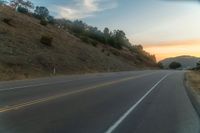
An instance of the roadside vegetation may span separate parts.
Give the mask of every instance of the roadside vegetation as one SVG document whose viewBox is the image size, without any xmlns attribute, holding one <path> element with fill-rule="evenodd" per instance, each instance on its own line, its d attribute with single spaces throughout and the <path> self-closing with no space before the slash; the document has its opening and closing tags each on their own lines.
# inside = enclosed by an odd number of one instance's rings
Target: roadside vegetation
<svg viewBox="0 0 200 133">
<path fill-rule="evenodd" d="M 79 38 L 83 40 L 84 42 L 91 43 L 94 45 L 98 42 L 102 44 L 111 46 L 112 47 L 120 50 L 121 49 L 127 49 L 132 52 L 135 53 L 140 54 L 149 59 L 155 62 L 156 61 L 155 56 L 148 53 L 144 51 L 142 45 L 135 45 L 131 44 L 126 36 L 125 32 L 121 30 L 117 30 L 111 31 L 107 27 L 102 31 L 95 27 L 88 25 L 82 21 L 78 20 L 72 21 L 64 19 L 56 19 L 52 16 L 49 14 L 49 10 L 45 7 L 41 6 L 37 6 L 35 7 L 31 1 L 27 0 L 10 0 L 9 4 L 8 2 L 7 4 L 18 12 L 26 14 L 34 17 L 40 20 L 40 24 L 44 26 L 48 26 L 46 25 L 51 24 L 58 28 L 63 29 L 69 32 Z M 5 4 L 5 1 L 0 2 Z M 30 10 L 34 10 L 33 12 Z"/>
<path fill-rule="evenodd" d="M 176 69 L 181 68 L 182 65 L 178 62 L 173 62 L 169 64 L 169 68 L 172 69 Z"/>
<path fill-rule="evenodd" d="M 193 88 L 199 95 L 200 97 L 200 60 L 198 63 L 197 61 L 196 67 L 192 69 L 188 72 L 187 71 L 186 77 L 190 86 L 192 87 L 190 88 Z"/>
<path fill-rule="evenodd" d="M 199 94 L 200 97 L 200 61 L 198 62 L 197 63 L 197 64 L 195 68 L 194 67 L 192 71 L 191 69 L 191 71 L 187 73 L 187 78 L 191 87 Z"/>
<path fill-rule="evenodd" d="M 0 37 L 1 41 L 0 46 L 0 79 L 4 80 L 29 78 L 34 77 L 52 75 L 56 70 L 56 74 L 68 74 L 92 72 L 118 71 L 140 69 L 147 67 L 157 67 L 155 56 L 143 50 L 142 45 L 135 45 L 131 44 L 122 30 L 118 30 L 110 31 L 108 27 L 102 31 L 95 27 L 88 25 L 80 20 L 71 21 L 64 19 L 56 19 L 50 15 L 49 11 L 46 7 L 33 5 L 32 1 L 18 0 L 12 0 L 8 2 L 0 0 Z"/>
<path fill-rule="evenodd" d="M 197 61 L 196 68 L 195 66 L 192 70 L 196 71 L 200 71 L 200 60 L 198 63 Z"/>
<path fill-rule="evenodd" d="M 200 116 L 200 62 L 198 62 L 196 67 L 192 70 L 186 73 L 185 77 L 186 79 L 186 84 L 188 87 L 188 89 L 189 95 L 193 103 L 193 104 L 195 107 L 199 114 Z"/>
<path fill-rule="evenodd" d="M 187 73 L 187 78 L 189 82 L 189 84 L 199 95 L 200 97 L 200 71 L 191 71 Z"/>
</svg>

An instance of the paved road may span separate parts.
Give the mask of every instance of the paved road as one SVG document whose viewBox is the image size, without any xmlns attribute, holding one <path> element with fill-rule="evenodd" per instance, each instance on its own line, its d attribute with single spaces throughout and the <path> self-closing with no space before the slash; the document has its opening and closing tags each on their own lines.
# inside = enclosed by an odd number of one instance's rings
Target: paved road
<svg viewBox="0 0 200 133">
<path fill-rule="evenodd" d="M 150 71 L 145 71 L 125 72 L 113 73 L 109 73 L 69 76 L 31 80 L 7 82 L 0 82 L 0 133 L 200 133 L 200 125 L 199 118 L 190 101 L 185 90 L 183 81 L 184 71 Z"/>
</svg>

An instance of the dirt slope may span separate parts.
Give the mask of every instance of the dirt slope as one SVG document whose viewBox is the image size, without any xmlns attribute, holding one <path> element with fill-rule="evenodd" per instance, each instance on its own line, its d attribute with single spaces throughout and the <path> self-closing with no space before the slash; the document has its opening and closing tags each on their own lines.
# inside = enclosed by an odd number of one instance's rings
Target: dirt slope
<svg viewBox="0 0 200 133">
<path fill-rule="evenodd" d="M 86 44 L 79 39 L 67 32 L 52 25 L 44 26 L 40 25 L 40 21 L 30 16 L 24 14 L 18 13 L 8 7 L 4 7 L 0 6 L 0 76 L 1 80 L 17 79 L 30 78 L 34 77 L 52 75 L 55 68 L 57 74 L 65 74 L 95 72 L 110 71 L 114 71 L 133 70 L 137 68 L 149 66 L 153 66 L 156 65 L 147 59 L 143 59 L 138 55 L 134 55 L 125 50 L 119 51 L 113 48 L 100 44 L 95 47 L 90 44 Z M 43 35 L 53 36 L 53 42 L 51 47 L 46 46 L 39 41 Z M 9 19 L 9 23 L 4 22 Z"/>
</svg>

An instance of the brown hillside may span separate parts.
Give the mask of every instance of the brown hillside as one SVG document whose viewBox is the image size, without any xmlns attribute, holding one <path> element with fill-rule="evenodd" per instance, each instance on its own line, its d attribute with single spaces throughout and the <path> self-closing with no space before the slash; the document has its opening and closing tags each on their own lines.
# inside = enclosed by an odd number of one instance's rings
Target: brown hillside
<svg viewBox="0 0 200 133">
<path fill-rule="evenodd" d="M 18 79 L 34 77 L 51 75 L 55 67 L 57 74 L 63 74 L 82 73 L 91 72 L 114 71 L 132 70 L 140 67 L 151 66 L 156 65 L 151 61 L 138 55 L 134 55 L 125 50 L 120 51 L 116 49 L 109 47 L 103 47 L 103 44 L 99 44 L 95 47 L 90 44 L 86 44 L 76 37 L 67 32 L 52 25 L 44 26 L 40 25 L 40 21 L 30 16 L 24 14 L 18 13 L 8 7 L 4 7 L 0 6 L 0 74 L 0 78 L 5 80 L 12 79 Z M 53 37 L 52 46 L 47 46 L 41 43 L 40 40 L 42 36 L 48 36 Z"/>
</svg>

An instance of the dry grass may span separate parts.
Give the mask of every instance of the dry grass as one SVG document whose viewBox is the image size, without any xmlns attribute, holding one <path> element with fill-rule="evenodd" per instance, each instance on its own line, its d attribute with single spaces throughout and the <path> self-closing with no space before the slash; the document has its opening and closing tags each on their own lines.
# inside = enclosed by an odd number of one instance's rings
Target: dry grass
<svg viewBox="0 0 200 133">
<path fill-rule="evenodd" d="M 46 26 L 41 26 L 40 21 L 30 16 L 24 14 L 18 13 L 8 7 L 4 7 L 0 6 L 0 73 L 0 80 L 19 79 L 29 78 L 41 76 L 47 76 L 52 74 L 54 68 L 55 66 L 57 74 L 69 74 L 80 73 L 97 72 L 114 71 L 133 70 L 137 67 L 145 66 L 147 64 L 150 66 L 156 64 L 151 64 L 151 62 L 141 62 L 137 60 L 137 56 L 131 55 L 125 51 L 120 51 L 104 45 L 95 42 L 95 44 L 87 44 L 80 39 L 72 35 L 66 31 L 49 24 Z M 41 44 L 40 40 L 43 35 L 48 35 L 53 37 L 52 46 L 54 47 L 47 47 Z M 5 20 L 9 20 L 9 23 L 5 23 Z M 105 48 L 105 52 L 100 51 Z"/>
<path fill-rule="evenodd" d="M 200 72 L 196 71 L 191 71 L 187 73 L 186 76 L 188 83 L 189 86 L 193 89 L 200 95 Z"/>
</svg>

